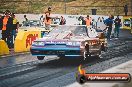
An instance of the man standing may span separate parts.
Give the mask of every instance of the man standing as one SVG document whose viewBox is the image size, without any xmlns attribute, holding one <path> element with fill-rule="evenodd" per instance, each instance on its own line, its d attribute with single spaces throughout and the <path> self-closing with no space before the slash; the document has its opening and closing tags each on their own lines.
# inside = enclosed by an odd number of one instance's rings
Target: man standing
<svg viewBox="0 0 132 87">
<path fill-rule="evenodd" d="M 24 18 L 27 23 L 28 19 L 26 15 L 24 15 Z"/>
<path fill-rule="evenodd" d="M 50 11 L 51 13 L 51 8 L 49 7 L 47 12 L 45 12 L 45 17 L 44 21 L 46 30 L 50 30 L 51 20 L 50 13 L 51 15 Z"/>
<path fill-rule="evenodd" d="M 2 34 L 1 36 L 2 30 L 2 23 L 3 19 L 2 21 L 2 15 L 0 15 L 0 40 L 2 38 Z"/>
<path fill-rule="evenodd" d="M 107 39 L 110 40 L 111 36 L 112 28 L 114 16 L 112 15 L 110 15 L 109 18 L 104 21 L 108 28 L 107 35 Z"/>
<path fill-rule="evenodd" d="M 86 20 L 85 18 L 86 23 L 86 27 L 87 25 L 89 27 L 91 24 L 91 19 L 88 14 Z"/>
<path fill-rule="evenodd" d="M 29 26 L 28 21 L 28 19 L 26 15 L 24 15 L 24 19 L 23 24 L 25 26 Z"/>
<path fill-rule="evenodd" d="M 62 15 L 61 18 L 60 25 L 65 25 L 66 23 L 66 21 L 64 17 Z"/>
<path fill-rule="evenodd" d="M 121 23 L 121 19 L 119 19 L 119 15 L 118 15 L 114 22 L 115 24 L 115 29 L 114 33 L 115 33 L 117 39 L 119 36 L 119 31 Z"/>
<path fill-rule="evenodd" d="M 127 3 L 124 7 L 125 16 L 127 16 L 128 11 L 128 7 Z"/>
<path fill-rule="evenodd" d="M 11 43 L 12 33 L 11 35 L 12 31 L 11 33 L 12 30 L 13 20 L 10 16 L 10 12 L 11 11 L 7 10 L 6 9 L 5 14 L 2 18 L 2 39 L 6 42 L 7 42 L 8 47 L 11 48 L 12 48 Z"/>
<path fill-rule="evenodd" d="M 17 31 L 18 31 L 19 23 L 15 16 L 14 12 L 12 15 L 13 20 L 12 33 L 12 41 L 11 39 L 12 43 L 11 41 L 12 48 L 14 45 L 13 39 L 14 40 L 15 40 Z"/>
</svg>

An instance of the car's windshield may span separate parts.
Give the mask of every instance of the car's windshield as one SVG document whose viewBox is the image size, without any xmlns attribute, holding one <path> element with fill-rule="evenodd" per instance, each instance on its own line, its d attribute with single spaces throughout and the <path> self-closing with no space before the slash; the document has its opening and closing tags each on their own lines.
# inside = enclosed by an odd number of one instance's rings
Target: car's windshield
<svg viewBox="0 0 132 87">
<path fill-rule="evenodd" d="M 69 32 L 67 33 L 71 32 L 74 36 L 87 36 L 87 27 L 85 26 L 57 26 L 59 27 L 55 27 L 49 34 L 50 35 L 52 35 L 56 33 L 63 34 Z"/>
<path fill-rule="evenodd" d="M 49 34 L 50 35 L 52 35 L 54 33 L 65 33 L 66 31 L 70 31 L 70 26 L 58 26 L 54 28 Z"/>
</svg>

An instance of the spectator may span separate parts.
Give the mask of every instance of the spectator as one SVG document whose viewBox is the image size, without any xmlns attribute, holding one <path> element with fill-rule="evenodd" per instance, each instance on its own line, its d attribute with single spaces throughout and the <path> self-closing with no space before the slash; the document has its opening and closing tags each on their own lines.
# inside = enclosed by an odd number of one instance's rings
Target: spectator
<svg viewBox="0 0 132 87">
<path fill-rule="evenodd" d="M 81 18 L 82 22 L 82 25 L 86 25 L 86 21 L 85 21 L 84 17 Z"/>
<path fill-rule="evenodd" d="M 107 39 L 110 40 L 111 36 L 112 29 L 113 21 L 114 17 L 113 19 L 113 15 L 110 15 L 109 18 L 104 21 L 108 28 L 107 35 Z"/>
<path fill-rule="evenodd" d="M 0 39 L 2 38 L 2 34 L 1 36 L 2 30 L 2 15 L 0 15 Z"/>
<path fill-rule="evenodd" d="M 17 30 L 18 32 L 19 23 L 17 19 L 16 18 L 15 14 L 14 13 L 12 15 L 13 21 L 12 34 L 12 39 L 14 38 L 15 41 Z M 13 41 L 14 40 L 12 40 L 12 41 Z M 13 44 L 12 43 L 12 45 L 13 45 Z"/>
<path fill-rule="evenodd" d="M 79 23 L 79 25 L 82 25 L 82 17 L 81 15 L 78 19 Z"/>
<path fill-rule="evenodd" d="M 12 30 L 13 20 L 10 16 L 10 11 L 8 10 L 6 10 L 4 14 L 5 14 L 2 18 L 2 39 L 6 42 L 7 42 L 8 47 L 11 48 L 12 48 L 11 44 L 11 40 L 12 36 L 11 37 L 12 33 L 11 35 L 12 31 L 11 33 Z"/>
<path fill-rule="evenodd" d="M 118 15 L 114 22 L 115 24 L 115 32 L 114 32 L 117 38 L 119 37 L 119 31 L 121 23 L 121 19 L 119 17 L 119 15 Z"/>
<path fill-rule="evenodd" d="M 24 15 L 23 27 L 24 26 L 29 26 L 28 21 L 28 19 L 26 15 Z"/>
<path fill-rule="evenodd" d="M 40 16 L 40 21 L 44 20 L 43 19 L 43 15 Z"/>
<path fill-rule="evenodd" d="M 128 11 L 128 7 L 127 3 L 124 7 L 125 16 L 127 16 Z"/>
<path fill-rule="evenodd" d="M 44 18 L 42 14 L 40 17 L 41 26 L 42 25 L 43 27 L 43 22 Z"/>
<path fill-rule="evenodd" d="M 28 19 L 26 15 L 24 15 L 25 22 L 26 21 L 28 21 Z"/>
<path fill-rule="evenodd" d="M 92 28 L 97 29 L 97 21 L 96 23 L 95 19 L 92 19 Z"/>
<path fill-rule="evenodd" d="M 51 20 L 50 13 L 51 15 L 51 8 L 49 7 L 47 12 L 45 12 L 45 20 L 44 21 L 46 30 L 50 30 Z"/>
<path fill-rule="evenodd" d="M 66 21 L 64 17 L 62 15 L 61 18 L 60 25 L 65 25 L 66 23 Z"/>
</svg>

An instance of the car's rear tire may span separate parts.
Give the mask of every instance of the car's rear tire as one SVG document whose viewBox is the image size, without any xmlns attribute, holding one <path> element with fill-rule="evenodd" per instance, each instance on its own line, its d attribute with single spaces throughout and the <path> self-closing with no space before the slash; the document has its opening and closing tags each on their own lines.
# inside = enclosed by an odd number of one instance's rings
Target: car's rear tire
<svg viewBox="0 0 132 87">
<path fill-rule="evenodd" d="M 83 56 L 84 60 L 89 57 L 91 57 L 91 55 L 89 51 L 89 45 L 87 43 L 85 46 L 85 50 L 86 50 L 83 54 Z"/>
<path fill-rule="evenodd" d="M 107 47 L 104 46 L 104 42 L 101 46 L 101 51 L 107 52 L 105 51 L 107 51 Z"/>
<path fill-rule="evenodd" d="M 38 60 L 43 60 L 45 56 L 37 56 Z"/>
</svg>

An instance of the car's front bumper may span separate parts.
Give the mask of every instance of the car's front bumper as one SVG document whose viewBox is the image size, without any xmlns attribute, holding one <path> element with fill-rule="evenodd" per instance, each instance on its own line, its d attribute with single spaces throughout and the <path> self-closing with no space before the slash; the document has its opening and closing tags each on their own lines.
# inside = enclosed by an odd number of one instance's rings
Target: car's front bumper
<svg viewBox="0 0 132 87">
<path fill-rule="evenodd" d="M 60 56 L 84 56 L 84 51 L 86 50 L 79 48 L 81 47 L 64 47 L 66 48 L 60 47 L 61 48 L 57 47 L 52 48 L 54 47 L 47 47 L 49 48 L 43 47 L 31 47 L 31 49 L 30 50 L 32 55 L 35 56 L 55 56 L 53 55 Z M 90 48 L 89 53 L 91 56 L 99 55 L 100 54 L 100 50 L 98 49 L 91 49 Z"/>
<path fill-rule="evenodd" d="M 55 48 L 51 47 L 45 48 L 47 47 L 31 47 L 31 49 L 30 50 L 33 56 L 53 56 L 51 55 L 64 56 L 62 55 L 67 56 L 81 56 L 81 49 L 78 47 L 69 47 L 61 48 L 57 47 Z"/>
</svg>

